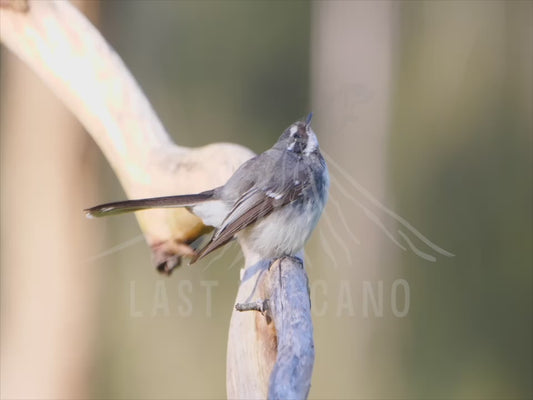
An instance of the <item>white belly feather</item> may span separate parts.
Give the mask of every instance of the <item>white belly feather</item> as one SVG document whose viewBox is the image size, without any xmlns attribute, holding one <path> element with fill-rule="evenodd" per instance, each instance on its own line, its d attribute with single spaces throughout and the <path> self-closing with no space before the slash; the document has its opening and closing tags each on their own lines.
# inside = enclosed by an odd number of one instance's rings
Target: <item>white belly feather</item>
<svg viewBox="0 0 533 400">
<path fill-rule="evenodd" d="M 313 205 L 309 204 L 304 212 L 296 206 L 289 205 L 273 212 L 268 216 L 240 232 L 238 237 L 245 242 L 245 246 L 265 258 L 271 258 L 280 257 L 284 255 L 294 255 L 302 249 L 319 219 L 323 206 L 312 201 Z"/>
</svg>

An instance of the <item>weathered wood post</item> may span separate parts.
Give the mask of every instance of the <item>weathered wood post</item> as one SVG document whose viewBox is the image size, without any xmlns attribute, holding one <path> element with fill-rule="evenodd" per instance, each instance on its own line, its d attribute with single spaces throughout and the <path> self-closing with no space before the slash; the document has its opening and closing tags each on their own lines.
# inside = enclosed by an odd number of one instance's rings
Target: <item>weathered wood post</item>
<svg viewBox="0 0 533 400">
<path fill-rule="evenodd" d="M 233 313 L 231 321 L 228 342 L 227 369 L 227 390 L 228 398 L 273 399 L 305 399 L 309 391 L 314 358 L 313 329 L 311 318 L 311 308 L 308 285 L 308 279 L 303 265 L 299 259 L 288 257 L 276 260 L 271 267 L 268 261 L 261 260 L 244 269 L 240 287 L 237 296 L 236 309 Z"/>
</svg>

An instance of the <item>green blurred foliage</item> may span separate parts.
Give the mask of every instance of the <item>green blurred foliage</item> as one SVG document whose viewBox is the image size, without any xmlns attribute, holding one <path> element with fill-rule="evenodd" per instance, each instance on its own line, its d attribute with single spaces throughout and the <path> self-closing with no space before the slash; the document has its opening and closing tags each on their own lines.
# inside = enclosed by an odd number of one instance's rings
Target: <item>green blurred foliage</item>
<svg viewBox="0 0 533 400">
<path fill-rule="evenodd" d="M 404 256 L 403 272 L 412 286 L 413 308 L 410 316 L 413 326 L 412 335 L 406 344 L 406 377 L 412 383 L 410 397 L 479 398 L 526 398 L 532 395 L 533 360 L 532 271 L 533 216 L 532 173 L 532 71 L 531 2 L 419 2 L 402 4 L 401 13 L 401 41 L 390 149 L 390 182 L 401 214 L 431 238 L 441 238 L 456 256 L 434 266 Z"/>
<path fill-rule="evenodd" d="M 103 32 L 124 59 L 145 90 L 168 130 L 184 145 L 197 146 L 220 140 L 239 142 L 260 152 L 269 147 L 281 128 L 308 113 L 309 71 L 309 46 L 310 6 L 308 2 L 184 1 L 115 1 L 104 4 L 103 15 Z"/>
</svg>

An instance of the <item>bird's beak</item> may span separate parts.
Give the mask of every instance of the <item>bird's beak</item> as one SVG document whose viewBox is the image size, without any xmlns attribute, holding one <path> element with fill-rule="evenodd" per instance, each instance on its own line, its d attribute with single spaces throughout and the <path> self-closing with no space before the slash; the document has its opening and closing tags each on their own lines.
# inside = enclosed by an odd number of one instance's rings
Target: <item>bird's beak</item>
<svg viewBox="0 0 533 400">
<path fill-rule="evenodd" d="M 311 120 L 313 116 L 313 112 L 310 112 L 307 117 L 306 120 L 306 127 L 307 129 L 310 125 Z"/>
</svg>

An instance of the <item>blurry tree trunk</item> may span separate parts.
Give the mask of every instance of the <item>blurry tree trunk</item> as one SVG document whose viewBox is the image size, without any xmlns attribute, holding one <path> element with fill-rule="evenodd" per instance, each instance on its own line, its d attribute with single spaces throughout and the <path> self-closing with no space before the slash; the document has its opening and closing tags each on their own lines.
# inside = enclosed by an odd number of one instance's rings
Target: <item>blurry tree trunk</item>
<svg viewBox="0 0 533 400">
<path fill-rule="evenodd" d="M 97 299 L 99 270 L 95 264 L 84 265 L 82 261 L 95 252 L 95 237 L 101 233 L 96 225 L 89 229 L 80 212 L 84 205 L 97 198 L 96 171 L 97 149 L 76 120 L 31 70 L 18 59 L 2 49 L 1 100 L 1 219 L 2 223 L 1 250 L 1 397 L 7 399 L 34 398 L 47 399 L 90 398 L 89 380 L 92 363 L 95 313 Z M 98 2 L 77 2 L 86 11 L 96 14 Z"/>
<path fill-rule="evenodd" d="M 395 14 L 394 1 L 324 1 L 313 2 L 311 32 L 311 87 L 312 109 L 317 112 L 317 131 L 326 133 L 328 139 L 324 147 L 325 154 L 335 154 L 334 162 L 369 191 L 376 198 L 383 202 L 385 195 L 387 144 L 389 131 L 392 85 Z M 350 244 L 350 252 L 354 258 L 352 265 L 343 268 L 348 274 L 338 278 L 359 284 L 364 281 L 374 282 L 385 279 L 396 272 L 392 264 L 385 274 L 377 266 L 387 258 L 383 244 L 384 236 L 373 221 L 359 208 L 354 206 L 338 189 L 337 183 L 345 186 L 344 190 L 358 198 L 357 189 L 341 179 L 343 175 L 330 163 L 332 182 L 330 198 L 338 202 L 345 221 L 363 235 L 360 245 Z M 350 365 L 336 365 L 334 375 L 329 370 L 333 366 L 320 364 L 328 370 L 315 370 L 315 379 L 327 379 L 330 387 L 334 381 L 340 387 L 353 387 L 358 396 L 369 397 L 380 390 L 374 380 L 378 374 L 369 367 L 369 359 L 374 355 L 366 354 L 367 343 L 375 333 L 369 319 L 363 324 L 356 323 L 361 319 L 352 319 L 355 323 L 343 327 L 342 340 L 330 346 L 340 346 L 339 353 L 343 354 Z M 332 254 L 344 254 L 344 243 L 332 243 Z M 331 216 L 333 225 L 341 227 L 342 223 Z M 360 307 L 361 297 L 354 297 L 353 301 Z M 383 215 L 378 211 L 372 211 L 380 219 Z M 334 277 L 335 271 L 330 271 L 330 275 Z M 343 371 L 350 371 L 349 377 Z M 343 237 L 347 244 L 350 239 Z M 350 349 L 345 347 L 349 341 Z"/>
</svg>

